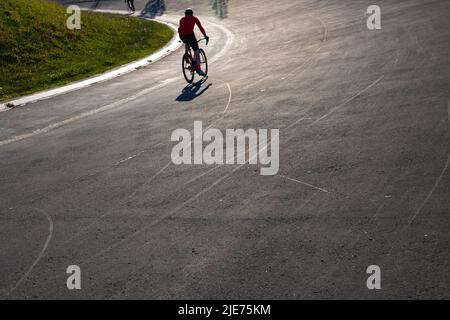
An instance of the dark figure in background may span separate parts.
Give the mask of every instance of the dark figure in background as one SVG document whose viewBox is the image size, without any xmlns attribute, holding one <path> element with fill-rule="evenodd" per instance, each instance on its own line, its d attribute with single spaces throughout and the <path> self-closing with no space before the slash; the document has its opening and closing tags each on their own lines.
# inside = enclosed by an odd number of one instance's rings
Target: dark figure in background
<svg viewBox="0 0 450 320">
<path fill-rule="evenodd" d="M 141 13 L 143 16 L 152 18 L 156 16 L 160 16 L 164 13 L 166 9 L 166 5 L 164 0 L 148 0 L 148 1 Z"/>
<path fill-rule="evenodd" d="M 221 19 L 227 18 L 228 16 L 228 1 L 230 0 L 211 0 L 212 7 L 215 12 L 215 15 Z"/>
<path fill-rule="evenodd" d="M 135 12 L 134 0 L 125 0 L 126 3 L 130 11 L 133 13 Z"/>
</svg>

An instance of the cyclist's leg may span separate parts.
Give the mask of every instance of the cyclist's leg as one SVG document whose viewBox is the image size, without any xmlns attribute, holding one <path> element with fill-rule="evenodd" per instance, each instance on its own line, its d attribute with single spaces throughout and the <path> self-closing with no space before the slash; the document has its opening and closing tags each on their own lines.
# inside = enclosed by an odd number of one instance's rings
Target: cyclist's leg
<svg viewBox="0 0 450 320">
<path fill-rule="evenodd" d="M 198 66 L 200 62 L 200 54 L 199 47 L 195 34 L 193 34 L 189 36 L 189 43 L 194 52 L 194 62 L 196 66 Z"/>
<path fill-rule="evenodd" d="M 196 52 L 195 50 L 194 56 L 194 60 L 196 65 L 199 65 L 200 63 L 200 50 L 199 48 Z"/>
</svg>

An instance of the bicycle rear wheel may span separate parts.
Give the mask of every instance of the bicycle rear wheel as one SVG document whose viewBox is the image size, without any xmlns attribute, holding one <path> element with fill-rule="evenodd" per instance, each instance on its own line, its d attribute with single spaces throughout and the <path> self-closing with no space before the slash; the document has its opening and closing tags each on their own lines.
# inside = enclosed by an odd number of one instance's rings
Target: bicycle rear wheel
<svg viewBox="0 0 450 320">
<path fill-rule="evenodd" d="M 208 63 L 207 59 L 206 54 L 203 49 L 200 49 L 200 62 L 201 70 L 205 73 L 205 77 L 207 76 L 208 72 Z"/>
<path fill-rule="evenodd" d="M 182 58 L 182 66 L 183 74 L 185 79 L 188 83 L 192 83 L 194 78 L 194 73 L 195 71 L 193 66 L 192 65 L 192 59 L 189 55 L 185 53 Z"/>
</svg>

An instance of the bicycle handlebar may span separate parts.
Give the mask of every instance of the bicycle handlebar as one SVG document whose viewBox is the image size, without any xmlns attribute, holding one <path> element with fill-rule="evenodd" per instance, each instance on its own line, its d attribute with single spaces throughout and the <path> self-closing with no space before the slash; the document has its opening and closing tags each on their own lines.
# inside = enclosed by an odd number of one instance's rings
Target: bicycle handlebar
<svg viewBox="0 0 450 320">
<path fill-rule="evenodd" d="M 207 46 L 209 42 L 209 38 L 202 38 L 197 41 L 199 42 L 205 40 Z"/>
</svg>

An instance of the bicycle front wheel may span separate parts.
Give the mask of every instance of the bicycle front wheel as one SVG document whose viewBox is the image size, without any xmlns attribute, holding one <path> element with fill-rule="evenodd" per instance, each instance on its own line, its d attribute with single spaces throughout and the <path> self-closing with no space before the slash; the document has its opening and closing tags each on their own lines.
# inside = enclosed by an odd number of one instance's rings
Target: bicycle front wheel
<svg viewBox="0 0 450 320">
<path fill-rule="evenodd" d="M 195 71 L 192 65 L 192 61 L 191 57 L 187 54 L 184 54 L 182 58 L 182 69 L 185 80 L 189 83 L 192 83 L 194 78 L 194 73 Z"/>
<path fill-rule="evenodd" d="M 208 63 L 207 59 L 206 54 L 203 49 L 200 49 L 200 62 L 201 70 L 205 73 L 205 77 L 207 76 L 208 72 Z"/>
</svg>

